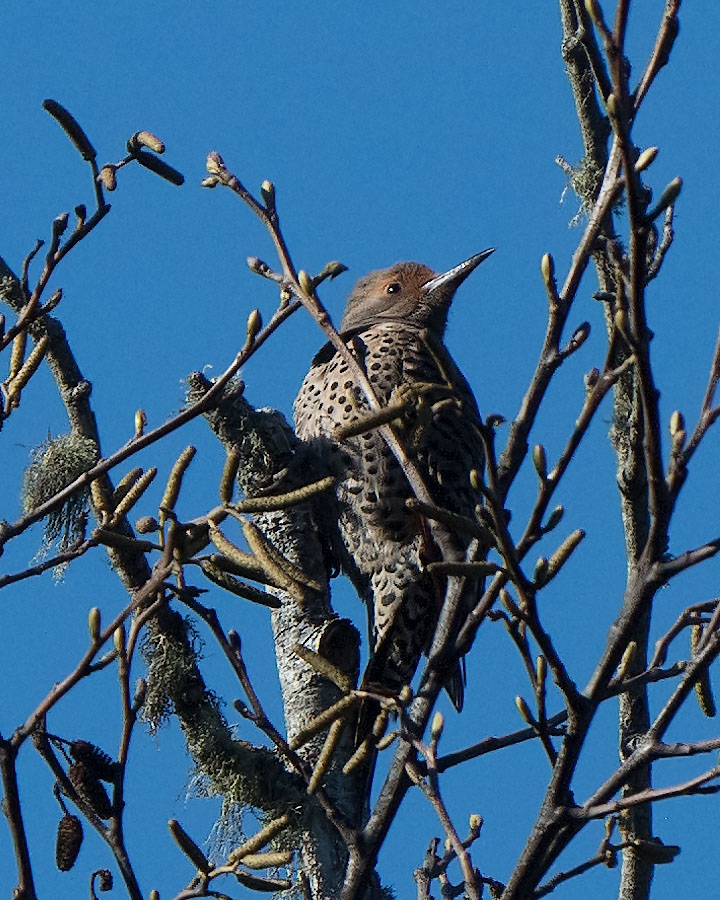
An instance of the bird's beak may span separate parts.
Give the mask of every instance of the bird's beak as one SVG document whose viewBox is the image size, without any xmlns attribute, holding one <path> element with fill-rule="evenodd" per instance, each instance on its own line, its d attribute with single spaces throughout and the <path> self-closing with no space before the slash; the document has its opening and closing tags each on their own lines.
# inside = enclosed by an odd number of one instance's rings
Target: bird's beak
<svg viewBox="0 0 720 900">
<path fill-rule="evenodd" d="M 421 289 L 423 294 L 428 295 L 438 290 L 444 290 L 449 288 L 452 291 L 456 290 L 459 286 L 477 266 L 494 252 L 496 248 L 490 248 L 474 255 L 460 264 L 441 274 L 437 275 L 423 285 Z"/>
</svg>

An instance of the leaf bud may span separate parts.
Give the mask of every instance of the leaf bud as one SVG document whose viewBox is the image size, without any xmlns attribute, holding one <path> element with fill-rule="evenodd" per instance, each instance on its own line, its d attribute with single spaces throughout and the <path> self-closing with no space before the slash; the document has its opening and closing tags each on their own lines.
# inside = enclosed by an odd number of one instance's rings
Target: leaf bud
<svg viewBox="0 0 720 900">
<path fill-rule="evenodd" d="M 537 657 L 536 664 L 536 677 L 538 684 L 542 685 L 545 683 L 547 675 L 547 659 L 541 655 Z"/>
<path fill-rule="evenodd" d="M 135 414 L 134 421 L 135 437 L 141 437 L 147 424 L 147 417 L 145 411 L 142 409 L 138 409 Z"/>
<path fill-rule="evenodd" d="M 409 685 L 405 685 L 400 691 L 398 697 L 398 701 L 401 707 L 405 708 L 409 705 L 413 697 L 413 692 Z"/>
<path fill-rule="evenodd" d="M 111 192 L 115 190 L 117 186 L 116 170 L 115 166 L 108 164 L 101 168 L 98 176 L 101 182 L 107 191 Z"/>
<path fill-rule="evenodd" d="M 554 260 L 551 254 L 545 253 L 541 260 L 541 273 L 544 281 L 548 286 L 554 284 L 555 271 Z"/>
<path fill-rule="evenodd" d="M 680 177 L 676 177 L 669 183 L 663 192 L 658 205 L 661 211 L 674 203 L 682 190 L 683 182 Z"/>
<path fill-rule="evenodd" d="M 99 607 L 92 607 L 89 612 L 88 617 L 88 628 L 91 640 L 91 641 L 96 642 L 99 638 L 101 627 L 101 613 Z"/>
<path fill-rule="evenodd" d="M 583 322 L 576 328 L 571 337 L 570 345 L 573 350 L 579 348 L 586 341 L 589 336 L 591 329 L 590 323 L 587 322 Z"/>
<path fill-rule="evenodd" d="M 53 239 L 59 239 L 66 230 L 68 225 L 69 217 L 69 213 L 63 213 L 54 219 L 52 225 Z"/>
<path fill-rule="evenodd" d="M 232 649 L 239 653 L 241 650 L 241 639 L 239 633 L 234 629 L 230 629 L 227 634 L 228 642 Z"/>
<path fill-rule="evenodd" d="M 254 341 L 262 326 L 262 319 L 259 311 L 257 308 L 252 310 L 248 317 L 246 326 L 247 338 L 247 343 L 251 345 Z"/>
<path fill-rule="evenodd" d="M 539 557 L 536 563 L 534 571 L 533 580 L 537 587 L 541 587 L 545 584 L 549 565 L 547 557 Z"/>
<path fill-rule="evenodd" d="M 348 270 L 348 267 L 339 261 L 329 261 L 322 270 L 322 275 L 332 280 L 334 279 L 344 272 Z"/>
<path fill-rule="evenodd" d="M 211 189 L 216 187 L 220 182 L 219 178 L 216 176 L 208 176 L 201 181 L 200 185 L 201 187 Z"/>
<path fill-rule="evenodd" d="M 544 446 L 540 444 L 536 444 L 533 450 L 533 463 L 539 477 L 544 481 L 547 479 L 547 461 L 546 452 Z"/>
<path fill-rule="evenodd" d="M 616 310 L 614 317 L 614 323 L 615 327 L 630 345 L 632 343 L 632 339 L 627 311 L 623 307 Z"/>
<path fill-rule="evenodd" d="M 274 184 L 268 180 L 263 180 L 260 191 L 267 210 L 270 213 L 274 213 L 276 208 L 275 189 Z"/>
<path fill-rule="evenodd" d="M 125 652 L 126 642 L 125 626 L 122 624 L 115 629 L 113 637 L 114 647 L 118 654 L 122 654 Z"/>
<path fill-rule="evenodd" d="M 311 278 L 306 271 L 301 269 L 298 273 L 298 281 L 301 288 L 307 295 L 312 296 L 314 292 L 314 286 Z"/>
<path fill-rule="evenodd" d="M 617 670 L 617 678 L 625 678 L 628 674 L 637 654 L 638 647 L 636 641 L 630 641 L 624 651 Z"/>
<path fill-rule="evenodd" d="M 530 725 L 534 725 L 534 719 L 527 703 L 519 694 L 515 699 L 516 708 L 525 722 Z"/>
<path fill-rule="evenodd" d="M 469 816 L 469 827 L 471 834 L 474 838 L 478 836 L 481 830 L 483 823 L 483 816 L 474 813 Z"/>
<path fill-rule="evenodd" d="M 270 271 L 270 267 L 262 260 L 255 256 L 249 256 L 246 261 L 250 270 L 260 275 L 264 275 Z"/>
</svg>

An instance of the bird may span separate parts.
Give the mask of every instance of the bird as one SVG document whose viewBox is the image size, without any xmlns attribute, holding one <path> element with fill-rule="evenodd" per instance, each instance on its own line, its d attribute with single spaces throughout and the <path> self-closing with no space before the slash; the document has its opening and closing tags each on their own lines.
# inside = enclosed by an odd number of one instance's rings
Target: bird
<svg viewBox="0 0 720 900">
<path fill-rule="evenodd" d="M 439 558 L 426 520 L 405 505 L 414 493 L 400 464 L 376 427 L 348 437 L 338 437 L 337 429 L 366 419 L 373 411 L 358 379 L 331 342 L 317 353 L 294 402 L 296 436 L 310 445 L 337 477 L 336 506 L 325 522 L 332 557 L 368 606 L 371 656 L 362 685 L 377 685 L 395 695 L 412 680 L 422 655 L 429 650 L 444 594 L 444 585 L 426 570 L 426 562 Z M 443 343 L 450 306 L 460 283 L 495 250 L 491 247 L 440 274 L 417 262 L 400 262 L 362 277 L 349 294 L 339 332 L 364 372 L 381 407 L 400 403 L 403 410 L 392 426 L 421 475 L 434 504 L 473 519 L 480 499 L 469 473 L 483 469 L 480 414 L 472 390 Z M 463 707 L 464 675 L 459 661 L 445 675 L 444 686 L 458 712 Z M 453 533 L 454 550 L 463 557 L 470 539 Z"/>
</svg>

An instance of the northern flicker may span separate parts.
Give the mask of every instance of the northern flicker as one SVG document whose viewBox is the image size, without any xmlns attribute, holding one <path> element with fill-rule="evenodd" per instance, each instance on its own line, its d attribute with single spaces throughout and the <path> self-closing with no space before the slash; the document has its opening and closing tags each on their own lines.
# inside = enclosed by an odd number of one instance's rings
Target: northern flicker
<svg viewBox="0 0 720 900">
<path fill-rule="evenodd" d="M 334 429 L 367 417 L 371 409 L 353 374 L 331 344 L 324 346 L 315 357 L 294 404 L 297 436 L 312 443 L 339 478 L 337 520 L 332 551 L 368 607 L 372 656 L 365 679 L 396 692 L 412 680 L 422 654 L 429 649 L 445 587 L 424 569 L 434 552 L 427 522 L 405 505 L 413 492 L 401 467 L 377 429 L 339 440 Z M 339 331 L 365 372 L 381 406 L 407 400 L 403 417 L 392 425 L 417 466 L 435 504 L 474 519 L 478 496 L 470 481 L 470 470 L 483 468 L 479 412 L 471 389 L 443 343 L 449 308 L 458 286 L 493 250 L 485 250 L 441 275 L 419 263 L 403 262 L 360 278 L 350 294 Z M 456 709 L 462 708 L 464 684 L 459 664 L 444 683 Z M 464 554 L 468 539 L 454 534 L 455 549 Z"/>
</svg>

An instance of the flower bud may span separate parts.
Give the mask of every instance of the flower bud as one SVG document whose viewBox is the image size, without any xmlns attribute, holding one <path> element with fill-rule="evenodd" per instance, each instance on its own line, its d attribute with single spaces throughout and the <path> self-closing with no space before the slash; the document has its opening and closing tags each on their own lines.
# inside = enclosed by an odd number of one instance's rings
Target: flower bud
<svg viewBox="0 0 720 900">
<path fill-rule="evenodd" d="M 672 413 L 670 420 L 670 425 L 669 427 L 671 436 L 675 436 L 677 432 L 685 429 L 685 422 L 683 414 L 677 410 Z"/>
<path fill-rule="evenodd" d="M 436 711 L 433 716 L 431 727 L 431 739 L 433 742 L 437 742 L 442 734 L 444 726 L 444 719 L 443 715 L 440 711 Z"/>
<path fill-rule="evenodd" d="M 206 162 L 206 170 L 209 175 L 220 175 L 227 171 L 223 160 L 219 153 L 212 151 L 208 156 Z"/>
<path fill-rule="evenodd" d="M 638 172 L 642 172 L 650 166 L 657 156 L 659 151 L 658 147 L 654 146 L 645 149 L 639 156 L 635 164 L 635 170 Z"/>
</svg>

